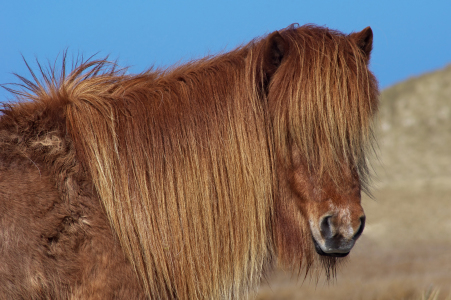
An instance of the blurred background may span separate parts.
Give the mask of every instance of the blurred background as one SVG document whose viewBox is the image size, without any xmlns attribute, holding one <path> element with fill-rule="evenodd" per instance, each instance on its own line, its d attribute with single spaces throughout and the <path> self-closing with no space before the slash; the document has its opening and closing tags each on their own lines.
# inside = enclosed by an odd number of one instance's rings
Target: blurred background
<svg viewBox="0 0 451 300">
<path fill-rule="evenodd" d="M 451 65 L 451 1 L 363 1 L 359 0 L 299 1 L 243 1 L 144 1 L 58 1 L 0 1 L 0 84 L 19 82 L 12 73 L 31 78 L 22 57 L 36 70 L 35 60 L 53 65 L 67 49 L 70 58 L 79 56 L 103 58 L 108 55 L 120 65 L 129 67 L 129 73 L 137 73 L 152 67 L 164 67 L 209 55 L 230 50 L 255 38 L 295 23 L 313 23 L 349 33 L 371 26 L 374 33 L 374 48 L 370 67 L 378 79 L 381 90 L 380 114 L 377 121 L 378 157 L 372 157 L 375 173 L 373 199 L 364 196 L 363 204 L 367 214 L 367 225 L 363 235 L 335 279 L 330 282 L 302 277 L 277 271 L 264 282 L 256 295 L 258 299 L 451 299 Z M 0 102 L 14 100 L 6 90 L 0 88 Z"/>
</svg>

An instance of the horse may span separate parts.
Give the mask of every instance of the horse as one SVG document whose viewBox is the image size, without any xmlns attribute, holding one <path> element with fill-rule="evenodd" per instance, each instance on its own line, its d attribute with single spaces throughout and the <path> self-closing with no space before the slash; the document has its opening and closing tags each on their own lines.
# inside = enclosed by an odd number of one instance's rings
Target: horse
<svg viewBox="0 0 451 300">
<path fill-rule="evenodd" d="M 31 70 L 33 81 L 20 76 L 22 87 L 13 90 L 16 101 L 3 105 L 0 123 L 0 299 L 239 299 L 248 297 L 265 275 L 276 266 L 304 270 L 306 275 L 318 266 L 329 276 L 335 276 L 336 266 L 351 250 L 364 228 L 365 216 L 361 204 L 361 192 L 369 192 L 371 169 L 367 162 L 368 153 L 374 148 L 373 121 L 378 105 L 378 84 L 369 67 L 373 38 L 371 27 L 349 34 L 313 25 L 293 25 L 250 42 L 233 50 L 165 69 L 152 69 L 132 76 L 106 59 L 87 59 L 66 73 L 66 57 L 59 72 L 55 67 L 41 68 L 40 77 Z"/>
</svg>

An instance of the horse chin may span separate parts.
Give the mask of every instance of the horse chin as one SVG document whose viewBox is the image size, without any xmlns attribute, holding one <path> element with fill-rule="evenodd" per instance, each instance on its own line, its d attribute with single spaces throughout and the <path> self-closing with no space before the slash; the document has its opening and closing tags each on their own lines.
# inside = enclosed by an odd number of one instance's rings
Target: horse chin
<svg viewBox="0 0 451 300">
<path fill-rule="evenodd" d="M 315 248 L 316 251 L 319 255 L 329 257 L 335 257 L 339 258 L 342 257 L 346 257 L 350 252 L 341 253 L 337 252 L 336 253 L 332 252 L 333 253 L 327 253 L 322 250 L 320 246 L 314 238 L 312 236 L 312 238 Z"/>
</svg>

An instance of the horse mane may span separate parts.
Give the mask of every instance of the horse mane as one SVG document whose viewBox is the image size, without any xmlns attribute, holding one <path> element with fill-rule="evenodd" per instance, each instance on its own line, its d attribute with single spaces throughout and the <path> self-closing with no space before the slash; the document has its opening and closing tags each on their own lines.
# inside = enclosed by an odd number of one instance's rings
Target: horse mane
<svg viewBox="0 0 451 300">
<path fill-rule="evenodd" d="M 328 174 L 339 183 L 343 159 L 356 169 L 364 187 L 368 179 L 368 168 L 365 156 L 372 139 L 371 118 L 377 107 L 377 82 L 366 66 L 369 58 L 358 44 L 350 42 L 343 34 L 324 28 L 309 25 L 300 27 L 293 26 L 254 41 L 231 52 L 195 61 L 167 70 L 148 71 L 138 75 L 128 75 L 105 60 L 84 62 L 67 76 L 53 71 L 40 82 L 34 75 L 36 83 L 24 79 L 24 85 L 29 91 L 20 93 L 19 98 L 33 102 L 11 105 L 10 111 L 32 111 L 34 107 L 47 107 L 61 113 L 67 134 L 73 142 L 79 162 L 89 172 L 112 227 L 116 233 L 147 294 L 157 299 L 240 298 L 260 280 L 261 275 L 273 261 L 276 253 L 285 250 L 276 248 L 273 235 L 275 202 L 278 198 L 278 186 L 275 172 L 277 163 L 289 163 L 292 145 L 296 145 L 307 160 L 311 173 Z M 284 57 L 268 56 L 270 49 L 284 50 Z"/>
</svg>

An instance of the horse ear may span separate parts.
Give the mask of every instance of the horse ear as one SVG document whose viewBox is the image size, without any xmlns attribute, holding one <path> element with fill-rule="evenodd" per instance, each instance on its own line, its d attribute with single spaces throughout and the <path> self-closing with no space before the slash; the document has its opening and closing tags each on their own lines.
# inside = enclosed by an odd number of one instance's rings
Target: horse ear
<svg viewBox="0 0 451 300">
<path fill-rule="evenodd" d="M 276 71 L 281 64 L 287 50 L 287 44 L 283 38 L 277 30 L 269 36 L 267 40 L 266 46 L 263 59 L 263 68 L 264 76 L 266 77 L 266 81 L 269 82 L 271 77 Z"/>
<path fill-rule="evenodd" d="M 351 38 L 353 38 L 357 45 L 363 52 L 366 56 L 369 61 L 370 56 L 373 46 L 373 33 L 372 28 L 368 26 L 360 32 L 351 34 Z"/>
</svg>

